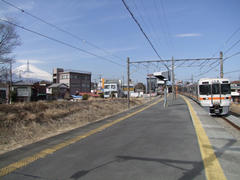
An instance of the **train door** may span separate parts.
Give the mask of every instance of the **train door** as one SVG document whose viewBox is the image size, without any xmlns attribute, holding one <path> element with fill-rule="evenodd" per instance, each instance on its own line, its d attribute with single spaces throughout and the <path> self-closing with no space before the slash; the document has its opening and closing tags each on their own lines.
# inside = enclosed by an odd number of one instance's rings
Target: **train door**
<svg viewBox="0 0 240 180">
<path fill-rule="evenodd" d="M 213 107 L 212 108 L 210 113 L 221 114 L 223 109 L 222 108 L 221 103 L 222 105 L 222 99 L 223 101 L 224 97 L 222 97 L 221 90 L 221 84 L 219 83 L 213 83 L 212 86 L 212 97 L 211 99 Z"/>
</svg>

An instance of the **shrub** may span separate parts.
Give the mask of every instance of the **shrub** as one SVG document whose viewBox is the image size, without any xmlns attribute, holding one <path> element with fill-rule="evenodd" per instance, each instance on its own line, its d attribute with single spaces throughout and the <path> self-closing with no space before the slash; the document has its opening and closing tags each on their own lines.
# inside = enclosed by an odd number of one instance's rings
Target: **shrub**
<svg viewBox="0 0 240 180">
<path fill-rule="evenodd" d="M 89 96 L 88 94 L 84 94 L 82 98 L 84 100 L 88 100 Z"/>
<path fill-rule="evenodd" d="M 100 95 L 101 98 L 104 98 L 104 94 L 102 92 Z"/>
</svg>

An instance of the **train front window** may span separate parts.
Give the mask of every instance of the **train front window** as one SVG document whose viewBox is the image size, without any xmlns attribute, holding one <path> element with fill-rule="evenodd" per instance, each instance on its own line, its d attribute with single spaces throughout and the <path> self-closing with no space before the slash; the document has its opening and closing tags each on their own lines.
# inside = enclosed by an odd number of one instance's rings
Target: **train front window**
<svg viewBox="0 0 240 180">
<path fill-rule="evenodd" d="M 211 94 L 211 86 L 209 85 L 200 85 L 199 87 L 200 95 L 207 95 Z"/>
<path fill-rule="evenodd" d="M 231 91 L 230 84 L 221 84 L 221 94 L 231 94 Z"/>
<path fill-rule="evenodd" d="M 212 84 L 212 94 L 220 94 L 220 88 L 219 84 Z"/>
</svg>

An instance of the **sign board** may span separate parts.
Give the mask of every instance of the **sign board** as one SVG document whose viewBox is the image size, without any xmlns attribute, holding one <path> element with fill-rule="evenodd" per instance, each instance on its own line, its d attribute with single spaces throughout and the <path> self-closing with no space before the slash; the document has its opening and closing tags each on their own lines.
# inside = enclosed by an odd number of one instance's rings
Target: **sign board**
<svg viewBox="0 0 240 180">
<path fill-rule="evenodd" d="M 128 91 L 128 89 L 129 88 L 125 87 L 124 86 L 123 91 Z M 134 89 L 135 88 L 131 87 L 130 86 L 129 91 L 134 91 Z"/>
<path fill-rule="evenodd" d="M 26 97 L 30 96 L 30 90 L 27 88 L 17 88 L 17 95 L 22 97 Z"/>
</svg>

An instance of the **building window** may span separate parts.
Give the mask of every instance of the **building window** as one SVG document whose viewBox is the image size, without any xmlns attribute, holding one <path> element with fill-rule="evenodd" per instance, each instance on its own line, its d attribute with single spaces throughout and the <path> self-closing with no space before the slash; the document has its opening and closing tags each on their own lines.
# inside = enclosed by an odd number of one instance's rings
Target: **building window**
<svg viewBox="0 0 240 180">
<path fill-rule="evenodd" d="M 69 76 L 65 74 L 64 73 L 61 77 L 61 79 L 69 79 Z"/>
<path fill-rule="evenodd" d="M 116 86 L 115 85 L 111 85 L 111 89 L 116 89 Z"/>
<path fill-rule="evenodd" d="M 71 75 L 71 78 L 74 79 L 78 79 L 78 76 L 76 75 Z"/>
<path fill-rule="evenodd" d="M 110 85 L 106 85 L 105 84 L 104 89 L 110 89 Z"/>
</svg>

